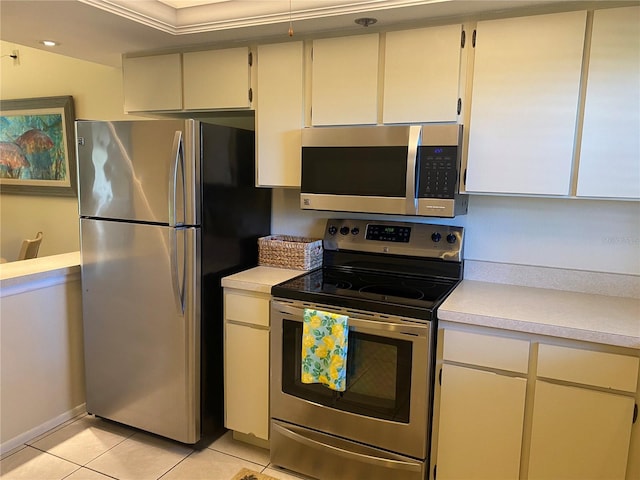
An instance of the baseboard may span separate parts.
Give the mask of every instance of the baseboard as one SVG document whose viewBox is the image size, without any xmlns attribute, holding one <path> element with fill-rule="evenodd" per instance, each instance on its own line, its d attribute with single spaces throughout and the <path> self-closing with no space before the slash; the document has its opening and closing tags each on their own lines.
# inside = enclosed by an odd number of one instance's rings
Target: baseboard
<svg viewBox="0 0 640 480">
<path fill-rule="evenodd" d="M 233 431 L 232 436 L 234 440 L 240 441 L 246 443 L 266 449 L 269 449 L 269 441 L 262 439 L 250 434 L 245 434 L 237 431 Z"/>
<path fill-rule="evenodd" d="M 84 403 L 35 427 L 15 437 L 0 444 L 0 455 L 4 455 L 5 453 L 31 441 L 33 439 L 75 417 L 86 412 L 86 404 Z"/>
</svg>

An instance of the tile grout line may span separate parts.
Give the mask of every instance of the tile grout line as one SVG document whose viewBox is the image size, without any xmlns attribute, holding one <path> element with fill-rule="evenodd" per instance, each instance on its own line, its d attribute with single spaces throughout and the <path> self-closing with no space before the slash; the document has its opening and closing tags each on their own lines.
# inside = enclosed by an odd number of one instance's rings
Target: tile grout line
<svg viewBox="0 0 640 480">
<path fill-rule="evenodd" d="M 220 450 L 215 449 L 210 447 L 205 447 L 209 450 L 237 459 L 259 466 L 262 468 L 268 468 L 266 467 L 261 464 L 249 459 Z"/>
<path fill-rule="evenodd" d="M 158 480 L 162 479 L 164 477 L 177 467 L 179 465 L 196 452 L 196 450 L 192 450 L 188 455 L 183 458 L 177 463 L 175 465 L 165 472 L 159 477 L 156 479 Z"/>
</svg>

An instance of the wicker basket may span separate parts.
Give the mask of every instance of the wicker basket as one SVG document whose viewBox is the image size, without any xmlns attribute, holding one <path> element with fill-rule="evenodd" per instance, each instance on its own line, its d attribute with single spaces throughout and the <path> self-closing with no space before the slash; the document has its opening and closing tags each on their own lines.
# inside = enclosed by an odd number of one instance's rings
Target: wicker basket
<svg viewBox="0 0 640 480">
<path fill-rule="evenodd" d="M 322 240 L 300 237 L 284 235 L 272 235 L 270 236 L 262 237 L 258 239 L 259 252 L 259 265 L 302 270 L 311 270 L 322 266 L 322 255 L 323 251 Z"/>
</svg>

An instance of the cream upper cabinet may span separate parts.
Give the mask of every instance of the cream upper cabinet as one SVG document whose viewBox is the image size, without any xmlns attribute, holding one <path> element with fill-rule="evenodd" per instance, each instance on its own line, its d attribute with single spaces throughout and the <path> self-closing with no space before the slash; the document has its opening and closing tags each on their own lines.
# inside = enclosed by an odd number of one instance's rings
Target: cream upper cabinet
<svg viewBox="0 0 640 480">
<path fill-rule="evenodd" d="M 182 64 L 181 53 L 174 54 L 127 58 L 123 58 L 123 74 L 124 108 L 125 112 L 150 111 L 165 111 L 182 109 Z"/>
<path fill-rule="evenodd" d="M 249 47 L 240 47 L 236 48 L 183 53 L 183 64 L 184 110 L 235 109 L 245 109 L 251 106 L 250 92 L 251 68 L 249 57 Z"/>
<path fill-rule="evenodd" d="M 457 107 L 459 95 L 462 25 L 447 25 L 447 26 L 388 32 L 385 41 L 384 89 L 383 98 L 383 123 L 448 122 L 454 122 L 458 119 Z"/>
<path fill-rule="evenodd" d="M 313 40 L 311 92 L 311 123 L 315 126 L 328 125 L 373 124 L 377 122 L 378 73 L 379 55 L 379 34 L 368 34 L 355 36 Z"/>
<path fill-rule="evenodd" d="M 599 10 L 594 12 L 589 62 L 577 190 L 577 196 L 640 198 L 640 143 L 638 139 L 640 125 L 640 6 Z"/>
<path fill-rule="evenodd" d="M 301 130 L 304 124 L 304 91 L 303 60 L 304 56 L 303 41 L 258 46 L 257 54 L 257 89 L 256 112 L 256 164 L 257 186 L 300 187 Z"/>
<path fill-rule="evenodd" d="M 478 22 L 477 27 L 469 133 L 466 187 L 467 192 L 557 195 L 569 195 L 570 189 L 586 20 L 586 11 L 573 12 L 504 19 Z"/>
</svg>

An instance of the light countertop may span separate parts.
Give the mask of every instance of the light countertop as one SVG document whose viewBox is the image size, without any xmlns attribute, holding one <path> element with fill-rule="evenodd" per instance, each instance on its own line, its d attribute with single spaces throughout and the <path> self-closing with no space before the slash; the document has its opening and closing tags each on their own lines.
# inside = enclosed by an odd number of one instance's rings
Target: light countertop
<svg viewBox="0 0 640 480">
<path fill-rule="evenodd" d="M 497 328 L 625 347 L 640 349 L 640 299 L 583 293 L 469 280 L 463 280 L 459 286 L 451 293 L 438 309 L 438 318 L 446 321 Z"/>
<path fill-rule="evenodd" d="M 240 289 L 270 294 L 272 286 L 308 272 L 307 271 L 263 266 L 259 266 L 223 278 L 221 283 L 223 287 Z"/>
<path fill-rule="evenodd" d="M 80 251 L 35 258 L 33 259 L 4 263 L 0 264 L 0 284 L 1 296 L 6 296 L 42 287 L 44 281 L 49 284 L 64 281 L 64 278 L 73 275 L 79 278 L 81 260 Z"/>
</svg>

